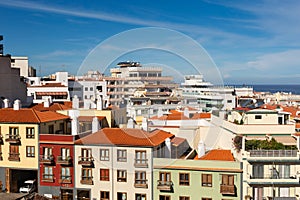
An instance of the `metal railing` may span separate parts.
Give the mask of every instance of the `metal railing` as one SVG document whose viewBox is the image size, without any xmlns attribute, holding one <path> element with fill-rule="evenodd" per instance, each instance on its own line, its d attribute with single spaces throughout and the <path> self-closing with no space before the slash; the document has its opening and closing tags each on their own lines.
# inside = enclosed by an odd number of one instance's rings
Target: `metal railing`
<svg viewBox="0 0 300 200">
<path fill-rule="evenodd" d="M 297 154 L 298 150 L 249 150 L 250 154 L 250 157 L 297 157 Z"/>
</svg>

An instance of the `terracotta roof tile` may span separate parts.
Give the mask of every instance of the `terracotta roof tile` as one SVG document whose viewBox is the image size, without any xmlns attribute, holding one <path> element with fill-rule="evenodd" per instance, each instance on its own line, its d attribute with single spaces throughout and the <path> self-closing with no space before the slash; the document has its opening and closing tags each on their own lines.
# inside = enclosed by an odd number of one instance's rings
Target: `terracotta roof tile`
<svg viewBox="0 0 300 200">
<path fill-rule="evenodd" d="M 72 108 L 72 104 L 71 106 L 67 106 L 68 104 L 55 103 L 52 104 L 48 107 L 44 107 L 43 103 L 42 103 L 35 105 L 30 108 L 40 111 L 51 111 L 64 110 L 68 110 Z"/>
<path fill-rule="evenodd" d="M 195 113 L 192 118 L 193 119 L 204 119 L 207 118 L 205 119 L 209 118 L 210 120 L 211 117 L 211 113 Z"/>
<path fill-rule="evenodd" d="M 84 145 L 108 145 L 131 146 L 142 146 L 153 147 L 158 145 L 164 142 L 166 138 L 172 138 L 175 136 L 174 135 L 168 132 L 160 130 L 156 130 L 151 132 L 147 132 L 139 129 L 132 129 L 110 128 L 104 128 L 97 132 L 77 140 L 76 140 L 75 144 Z"/>
<path fill-rule="evenodd" d="M 19 110 L 14 110 L 11 108 L 3 108 L 5 109 L 0 109 L 0 123 L 40 123 L 59 120 L 69 119 L 69 117 L 55 112 L 50 111 L 46 111 L 42 112 L 32 109 L 27 108 L 23 108 Z"/>
<path fill-rule="evenodd" d="M 223 150 L 219 149 L 215 149 L 208 152 L 208 153 L 203 156 L 197 159 L 200 160 L 211 160 L 228 161 L 235 161 L 235 160 L 230 150 Z"/>
</svg>

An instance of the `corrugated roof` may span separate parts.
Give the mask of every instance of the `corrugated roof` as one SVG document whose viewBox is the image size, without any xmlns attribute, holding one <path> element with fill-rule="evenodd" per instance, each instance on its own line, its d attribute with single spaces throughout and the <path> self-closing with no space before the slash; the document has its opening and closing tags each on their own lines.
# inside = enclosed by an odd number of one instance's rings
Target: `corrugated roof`
<svg viewBox="0 0 300 200">
<path fill-rule="evenodd" d="M 19 110 L 14 110 L 11 108 L 2 108 L 4 109 L 0 109 L 0 123 L 40 123 L 54 121 L 60 120 L 69 119 L 69 117 L 65 115 L 50 111 L 46 111 L 42 112 L 32 109 L 27 108 L 23 108 Z"/>
<path fill-rule="evenodd" d="M 160 130 L 156 130 L 151 132 L 147 132 L 139 129 L 134 129 L 108 128 L 104 128 L 97 132 L 90 135 L 84 137 L 80 139 L 76 140 L 75 144 L 82 145 L 109 145 L 132 146 L 147 146 L 153 147 L 158 145 L 164 142 L 166 138 L 172 138 L 175 136 L 174 135 L 168 132 Z"/>
<path fill-rule="evenodd" d="M 211 160 L 228 161 L 235 161 L 235 160 L 230 150 L 223 150 L 219 149 L 215 149 L 208 152 L 208 153 L 203 156 L 197 159 L 200 160 Z"/>
</svg>

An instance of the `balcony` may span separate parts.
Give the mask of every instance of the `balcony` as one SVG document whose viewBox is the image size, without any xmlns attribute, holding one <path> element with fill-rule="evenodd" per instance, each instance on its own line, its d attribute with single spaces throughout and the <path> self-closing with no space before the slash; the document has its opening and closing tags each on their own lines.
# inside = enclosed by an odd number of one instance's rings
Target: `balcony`
<svg viewBox="0 0 300 200">
<path fill-rule="evenodd" d="M 57 163 L 63 165 L 71 165 L 72 163 L 72 157 L 70 156 L 58 156 L 57 159 Z"/>
<path fill-rule="evenodd" d="M 93 177 L 82 177 L 82 179 L 80 181 L 81 184 L 89 185 L 93 185 Z"/>
<path fill-rule="evenodd" d="M 276 173 L 272 174 L 264 174 L 264 176 L 250 176 L 250 179 L 249 176 L 247 182 L 251 185 L 268 185 L 287 186 L 298 185 L 300 184 L 299 179 L 296 175 L 290 176 L 289 175 L 281 176 L 279 174 Z"/>
<path fill-rule="evenodd" d="M 235 195 L 235 186 L 233 185 L 222 185 L 221 183 L 220 188 L 220 193 L 223 195 Z"/>
<path fill-rule="evenodd" d="M 40 163 L 45 164 L 46 164 L 50 165 L 54 163 L 54 156 L 52 155 L 40 155 Z"/>
<path fill-rule="evenodd" d="M 18 156 L 21 154 L 17 153 L 9 153 L 9 155 L 8 160 L 11 161 L 20 161 L 20 157 Z"/>
<path fill-rule="evenodd" d="M 173 182 L 171 181 L 164 181 L 158 180 L 157 189 L 163 191 L 172 191 Z"/>
<path fill-rule="evenodd" d="M 10 143 L 13 144 L 19 144 L 21 142 L 21 138 L 19 134 L 6 134 L 6 138 L 5 141 Z"/>
<path fill-rule="evenodd" d="M 247 160 L 250 162 L 300 162 L 299 156 L 298 154 L 298 150 L 249 150 L 249 152 L 247 154 Z"/>
<path fill-rule="evenodd" d="M 134 187 L 137 188 L 148 188 L 148 180 L 143 179 L 141 180 L 135 180 Z"/>
<path fill-rule="evenodd" d="M 135 166 L 137 168 L 148 168 L 148 159 L 135 159 L 134 167 Z"/>
<path fill-rule="evenodd" d="M 79 156 L 78 163 L 79 164 L 85 166 L 92 166 L 93 165 L 93 161 L 94 161 L 93 157 L 87 157 Z"/>
<path fill-rule="evenodd" d="M 62 184 L 71 184 L 72 182 L 71 176 L 63 176 L 65 177 L 61 177 L 59 180 L 59 183 Z"/>
<path fill-rule="evenodd" d="M 42 181 L 45 182 L 53 183 L 54 181 L 54 175 L 52 174 L 43 174 L 42 177 Z"/>
</svg>

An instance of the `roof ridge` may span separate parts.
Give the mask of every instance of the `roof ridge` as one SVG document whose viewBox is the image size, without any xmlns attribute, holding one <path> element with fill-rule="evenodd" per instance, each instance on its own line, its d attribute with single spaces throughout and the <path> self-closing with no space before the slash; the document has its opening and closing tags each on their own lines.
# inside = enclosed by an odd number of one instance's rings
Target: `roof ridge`
<svg viewBox="0 0 300 200">
<path fill-rule="evenodd" d="M 40 124 L 41 122 L 40 118 L 39 118 L 37 113 L 35 112 L 38 110 L 32 109 L 31 110 L 34 114 L 34 115 Z"/>
</svg>

